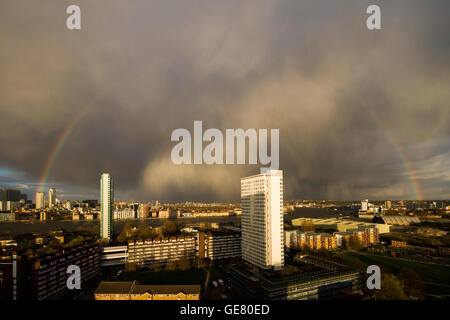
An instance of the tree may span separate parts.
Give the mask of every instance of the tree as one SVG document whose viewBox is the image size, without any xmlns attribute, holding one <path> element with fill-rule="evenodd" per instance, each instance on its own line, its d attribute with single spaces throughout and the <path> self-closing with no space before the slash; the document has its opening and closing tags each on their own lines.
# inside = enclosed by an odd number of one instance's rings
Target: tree
<svg viewBox="0 0 450 320">
<path fill-rule="evenodd" d="M 191 266 L 190 260 L 188 259 L 182 259 L 177 262 L 177 269 L 182 270 L 189 270 Z"/>
<path fill-rule="evenodd" d="M 26 250 L 25 255 L 29 258 L 33 258 L 34 254 L 34 253 L 33 249 L 30 248 Z"/>
<path fill-rule="evenodd" d="M 73 239 L 68 243 L 68 247 L 74 247 L 79 246 L 84 244 L 84 238 L 81 236 L 79 236 Z"/>
<path fill-rule="evenodd" d="M 130 238 L 133 234 L 133 225 L 129 222 L 125 224 L 120 234 L 116 237 L 117 242 L 121 243 L 125 243 L 129 237 Z"/>
<path fill-rule="evenodd" d="M 154 272 L 158 272 L 162 270 L 162 267 L 160 263 L 156 262 L 157 263 L 152 263 L 149 267 L 149 269 L 153 271 Z"/>
<path fill-rule="evenodd" d="M 164 235 L 172 235 L 177 233 L 178 231 L 177 225 L 171 221 L 166 221 L 163 225 L 163 227 L 162 227 Z"/>
<path fill-rule="evenodd" d="M 170 271 L 176 270 L 177 267 L 176 262 L 172 261 L 170 261 L 166 263 L 165 270 Z"/>
<path fill-rule="evenodd" d="M 358 238 L 354 236 L 351 236 L 348 242 L 347 248 L 357 251 L 359 251 L 362 247 L 361 241 Z"/>
<path fill-rule="evenodd" d="M 403 282 L 393 275 L 392 274 L 382 273 L 381 282 L 381 289 L 376 291 L 374 295 L 374 299 L 379 300 L 408 300 L 408 298 L 404 291 L 404 286 Z"/>
<path fill-rule="evenodd" d="M 425 285 L 423 281 L 417 273 L 412 269 L 408 267 L 405 267 L 400 270 L 399 277 L 404 283 L 404 289 L 406 294 L 410 297 L 423 298 L 423 293 L 422 293 Z"/>
<path fill-rule="evenodd" d="M 127 239 L 126 234 L 127 233 L 121 232 L 117 238 L 116 237 L 117 242 L 121 243 L 125 243 Z"/>
<path fill-rule="evenodd" d="M 60 242 L 56 239 L 53 239 L 49 242 L 49 246 L 54 247 L 58 245 L 59 243 Z"/>
<path fill-rule="evenodd" d="M 148 224 L 149 223 L 143 222 L 144 223 L 140 224 L 137 231 L 138 235 L 140 238 L 151 237 L 153 236 L 153 233 Z"/>
<path fill-rule="evenodd" d="M 366 268 L 366 264 L 359 259 L 360 258 L 355 258 L 350 261 L 350 265 L 354 268 L 358 270 L 365 270 Z"/>
<path fill-rule="evenodd" d="M 131 263 L 127 262 L 125 265 L 125 272 L 135 272 L 137 268 L 136 267 L 136 263 Z"/>
<path fill-rule="evenodd" d="M 288 276 L 293 274 L 297 274 L 300 273 L 300 269 L 296 266 L 292 265 L 286 265 L 282 270 L 278 272 L 280 276 L 281 275 L 284 276 Z"/>
</svg>

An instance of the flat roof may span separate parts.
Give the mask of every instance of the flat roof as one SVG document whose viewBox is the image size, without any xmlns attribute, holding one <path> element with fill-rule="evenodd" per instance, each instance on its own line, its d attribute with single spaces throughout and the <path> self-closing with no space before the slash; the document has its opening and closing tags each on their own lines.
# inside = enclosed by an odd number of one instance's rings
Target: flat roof
<svg viewBox="0 0 450 320">
<path fill-rule="evenodd" d="M 95 290 L 95 294 L 128 294 L 132 288 L 135 281 L 102 281 L 97 289 Z"/>
<path fill-rule="evenodd" d="M 131 290 L 130 294 L 143 294 L 147 292 L 151 294 L 175 294 L 179 293 L 190 294 L 200 294 L 201 286 L 199 285 L 141 285 L 137 284 Z"/>
<path fill-rule="evenodd" d="M 102 281 L 97 289 L 96 288 L 95 294 L 142 294 L 147 292 L 151 294 L 175 294 L 179 293 L 190 294 L 200 294 L 201 289 L 201 285 L 142 285 L 135 281 Z"/>
</svg>

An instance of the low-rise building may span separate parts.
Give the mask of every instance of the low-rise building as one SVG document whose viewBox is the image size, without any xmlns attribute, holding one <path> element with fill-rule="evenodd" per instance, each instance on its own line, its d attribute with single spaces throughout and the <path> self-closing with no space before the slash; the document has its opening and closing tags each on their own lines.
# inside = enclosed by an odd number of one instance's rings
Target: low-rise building
<svg viewBox="0 0 450 320">
<path fill-rule="evenodd" d="M 81 285 L 94 278 L 100 274 L 101 257 L 99 245 L 95 243 L 72 248 L 66 248 L 63 252 L 59 252 L 41 257 L 36 258 L 29 261 L 29 279 L 30 289 L 29 296 L 34 300 L 42 300 L 54 296 L 60 296 L 67 292 L 67 266 L 74 265 L 80 267 L 81 275 Z"/>
<path fill-rule="evenodd" d="M 158 238 L 134 239 L 128 241 L 128 256 L 127 263 L 135 264 L 138 267 L 148 266 L 154 263 L 165 263 L 169 261 L 174 261 L 188 259 L 195 259 L 196 239 L 195 235 L 181 235 L 179 236 L 174 236 Z"/>
<path fill-rule="evenodd" d="M 81 246 L 69 248 L 60 248 L 56 252 L 34 257 L 29 257 L 25 255 L 18 255 L 16 251 L 0 255 L 0 261 L 1 297 L 7 300 L 43 300 L 51 297 L 60 298 L 68 293 L 67 282 L 68 276 L 67 269 L 71 264 L 80 267 L 81 281 L 82 288 L 88 282 L 99 276 L 100 272 L 100 249 L 97 243 L 90 243 Z"/>
<path fill-rule="evenodd" d="M 326 298 L 344 291 L 355 292 L 360 290 L 362 280 L 361 273 L 350 270 L 339 270 L 340 266 L 333 266 L 333 270 L 329 270 L 323 269 L 312 274 L 298 274 L 287 276 L 272 275 L 260 272 L 251 267 L 241 263 L 227 268 L 230 273 L 233 284 L 238 288 L 246 299 L 267 300 L 313 300 Z"/>
<path fill-rule="evenodd" d="M 15 221 L 15 213 L 13 212 L 0 212 L 0 221 Z"/>
<path fill-rule="evenodd" d="M 209 230 L 211 231 L 197 233 L 197 256 L 200 258 L 207 258 L 211 260 L 225 259 L 232 258 L 237 258 L 241 257 L 241 233 L 239 232 L 228 230 L 229 231 L 221 230 L 223 231 Z"/>
<path fill-rule="evenodd" d="M 95 300 L 200 300 L 201 285 L 142 285 L 135 281 L 122 281 L 108 282 L 102 281 L 94 294 Z"/>
</svg>

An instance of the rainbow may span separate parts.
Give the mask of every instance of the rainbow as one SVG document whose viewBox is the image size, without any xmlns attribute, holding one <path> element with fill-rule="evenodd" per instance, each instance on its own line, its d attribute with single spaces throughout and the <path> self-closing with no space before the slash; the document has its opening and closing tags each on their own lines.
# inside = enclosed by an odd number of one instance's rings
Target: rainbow
<svg viewBox="0 0 450 320">
<path fill-rule="evenodd" d="M 87 104 L 83 107 L 82 107 L 59 136 L 50 153 L 46 160 L 42 173 L 41 173 L 37 189 L 37 192 L 43 192 L 48 179 L 48 177 L 61 150 L 67 141 L 76 126 L 85 115 L 89 109 L 92 104 Z"/>
<path fill-rule="evenodd" d="M 42 191 L 47 182 L 48 177 L 61 150 L 76 126 L 85 115 L 92 104 L 88 104 L 81 108 L 75 116 L 69 123 L 58 138 L 49 155 L 45 163 L 44 168 L 40 177 L 37 189 L 37 191 Z M 412 165 L 403 149 L 392 132 L 377 115 L 376 113 L 362 103 L 362 104 L 377 124 L 384 132 L 391 143 L 397 151 L 408 173 L 409 180 L 417 200 L 422 201 L 424 200 L 423 193 L 415 171 Z"/>
<path fill-rule="evenodd" d="M 408 174 L 409 179 L 412 190 L 413 189 L 416 199 L 415 200 L 423 201 L 424 199 L 423 192 L 418 180 L 417 175 L 415 171 L 411 162 L 408 158 L 401 145 L 396 138 L 390 129 L 385 124 L 383 120 L 374 112 L 369 108 L 366 107 L 366 109 L 379 127 L 383 130 L 387 137 L 390 142 L 399 154 L 401 159 Z"/>
</svg>

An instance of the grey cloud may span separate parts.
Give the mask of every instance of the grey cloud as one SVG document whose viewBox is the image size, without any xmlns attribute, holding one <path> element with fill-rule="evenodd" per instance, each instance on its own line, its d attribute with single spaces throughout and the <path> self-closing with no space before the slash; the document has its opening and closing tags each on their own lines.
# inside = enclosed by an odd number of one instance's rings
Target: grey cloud
<svg viewBox="0 0 450 320">
<path fill-rule="evenodd" d="M 118 197 L 134 199 L 195 200 L 236 201 L 239 197 L 239 177 L 258 172 L 257 166 L 174 166 L 170 160 L 170 133 L 178 127 L 192 129 L 194 120 L 203 120 L 204 128 L 280 128 L 280 164 L 285 173 L 285 198 L 332 198 L 336 199 L 383 198 L 414 198 L 414 194 L 397 146 L 407 155 L 423 184 L 425 196 L 432 198 L 449 197 L 448 169 L 438 163 L 448 163 L 450 106 L 448 86 L 450 82 L 448 1 L 374 1 L 382 6 L 382 30 L 374 32 L 365 29 L 365 9 L 372 1 L 142 1 L 79 1 L 82 11 L 82 30 L 72 32 L 65 29 L 65 8 L 71 1 L 6 1 L 0 3 L 0 33 L 2 40 L 0 51 L 0 131 L 0 166 L 22 170 L 37 180 L 54 143 L 80 109 L 87 104 L 92 105 L 73 131 L 60 153 L 50 176 L 50 182 L 72 185 L 74 192 L 65 187 L 66 194 L 96 193 L 100 172 L 111 172 L 115 180 Z M 425 147 L 434 142 L 435 148 Z"/>
</svg>

